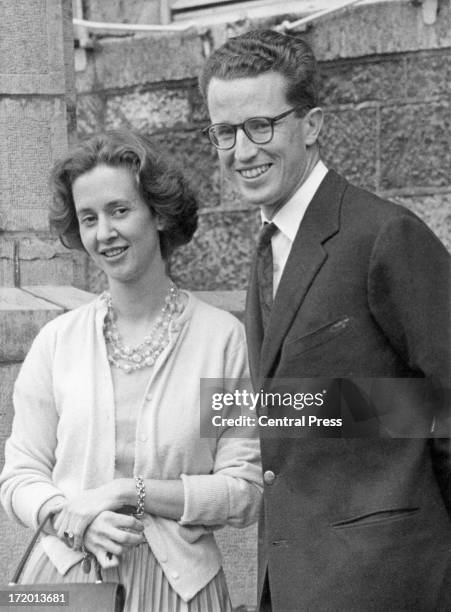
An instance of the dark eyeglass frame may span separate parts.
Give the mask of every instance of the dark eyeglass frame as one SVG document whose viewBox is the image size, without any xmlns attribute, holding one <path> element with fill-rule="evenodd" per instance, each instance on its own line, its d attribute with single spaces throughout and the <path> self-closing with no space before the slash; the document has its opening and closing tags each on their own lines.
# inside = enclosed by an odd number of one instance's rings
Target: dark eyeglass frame
<svg viewBox="0 0 451 612">
<path fill-rule="evenodd" d="M 237 129 L 241 128 L 244 132 L 249 140 L 255 144 L 266 144 L 270 142 L 274 135 L 274 124 L 278 121 L 297 110 L 299 110 L 303 107 L 295 106 L 274 117 L 270 117 L 260 116 L 252 117 L 243 122 L 238 124 L 220 123 L 214 123 L 202 129 L 202 133 L 204 133 L 215 147 L 220 150 L 231 150 L 236 144 L 236 139 Z M 258 119 L 268 121 L 271 131 L 269 137 L 264 140 L 260 140 L 256 141 L 251 135 L 248 128 L 249 123 Z M 214 136 L 212 136 L 212 129 L 219 126 L 226 126 L 234 129 L 234 134 L 233 143 L 229 146 L 221 146 L 214 141 Z"/>
</svg>

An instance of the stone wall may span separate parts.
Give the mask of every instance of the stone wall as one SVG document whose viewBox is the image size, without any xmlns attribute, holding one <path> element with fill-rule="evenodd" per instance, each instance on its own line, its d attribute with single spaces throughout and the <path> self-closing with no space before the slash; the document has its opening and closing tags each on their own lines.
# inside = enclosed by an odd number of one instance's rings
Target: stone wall
<svg viewBox="0 0 451 612">
<path fill-rule="evenodd" d="M 451 159 L 450 144 L 451 11 L 449 3 L 441 2 L 435 24 L 425 25 L 421 6 L 400 1 L 358 5 L 344 13 L 321 20 L 302 35 L 311 43 L 320 62 L 322 103 L 327 113 L 321 144 L 325 161 L 355 183 L 404 204 L 418 213 L 450 248 Z M 251 254 L 258 223 L 258 213 L 244 204 L 221 173 L 216 153 L 198 130 L 208 123 L 208 116 L 197 89 L 197 76 L 208 52 L 223 42 L 228 35 L 258 26 L 274 26 L 279 19 L 218 25 L 199 33 L 142 35 L 134 38 L 98 38 L 87 58 L 87 68 L 76 75 L 78 128 L 81 136 L 99 129 L 128 126 L 153 135 L 157 148 L 179 162 L 198 189 L 201 209 L 199 228 L 192 243 L 179 251 L 173 260 L 173 273 L 182 286 L 198 289 L 245 289 L 247 281 Z M 86 286 L 95 291 L 103 286 L 103 278 L 90 266 Z"/>
<path fill-rule="evenodd" d="M 26 3 L 0 2 L 0 286 L 48 282 L 69 284 L 84 274 L 79 257 L 71 257 L 55 237 L 49 234 L 47 219 L 49 192 L 47 184 L 48 173 L 53 160 L 65 150 L 71 137 L 75 137 L 75 90 L 73 60 L 73 42 L 70 0 L 30 0 Z"/>
</svg>

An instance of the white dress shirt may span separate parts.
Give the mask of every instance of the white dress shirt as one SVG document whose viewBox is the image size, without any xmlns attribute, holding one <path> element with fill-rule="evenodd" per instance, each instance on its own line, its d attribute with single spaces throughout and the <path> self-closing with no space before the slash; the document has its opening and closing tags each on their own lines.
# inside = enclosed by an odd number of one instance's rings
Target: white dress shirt
<svg viewBox="0 0 451 612">
<path fill-rule="evenodd" d="M 294 240 L 304 215 L 320 184 L 329 170 L 320 159 L 306 180 L 293 195 L 287 203 L 282 207 L 270 221 L 275 224 L 278 229 L 273 236 L 271 240 L 273 259 L 273 297 L 275 295 Z M 262 223 L 269 221 L 262 213 Z"/>
</svg>

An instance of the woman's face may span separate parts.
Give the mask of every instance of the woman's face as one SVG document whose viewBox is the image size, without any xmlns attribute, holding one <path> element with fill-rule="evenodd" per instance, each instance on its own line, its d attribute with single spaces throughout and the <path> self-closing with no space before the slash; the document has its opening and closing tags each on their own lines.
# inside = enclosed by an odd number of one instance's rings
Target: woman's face
<svg viewBox="0 0 451 612">
<path fill-rule="evenodd" d="M 160 272 L 164 264 L 161 256 L 158 230 L 162 229 L 160 221 L 153 215 L 140 196 L 132 171 L 125 167 L 114 167 L 101 164 L 81 175 L 73 182 L 72 190 L 76 213 L 79 224 L 81 239 L 85 249 L 94 261 L 106 274 L 110 282 L 130 283 L 146 278 L 152 279 L 153 272 Z"/>
</svg>

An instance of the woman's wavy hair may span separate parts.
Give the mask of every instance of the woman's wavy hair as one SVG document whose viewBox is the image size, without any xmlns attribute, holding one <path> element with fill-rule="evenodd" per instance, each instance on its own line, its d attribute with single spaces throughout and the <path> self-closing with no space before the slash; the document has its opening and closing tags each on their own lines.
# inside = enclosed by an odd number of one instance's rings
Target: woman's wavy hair
<svg viewBox="0 0 451 612">
<path fill-rule="evenodd" d="M 55 230 L 64 245 L 68 248 L 84 250 L 80 235 L 79 225 L 75 210 L 72 188 L 74 181 L 79 177 L 99 165 L 129 168 L 135 177 L 139 192 L 144 202 L 153 214 L 161 219 L 163 229 L 159 232 L 161 253 L 164 260 L 168 260 L 174 249 L 190 241 L 197 227 L 197 200 L 181 170 L 153 152 L 154 147 L 148 138 L 127 130 L 114 130 L 95 135 L 80 143 L 55 163 L 50 176 L 50 185 L 53 195 L 49 213 L 50 227 Z"/>
</svg>

